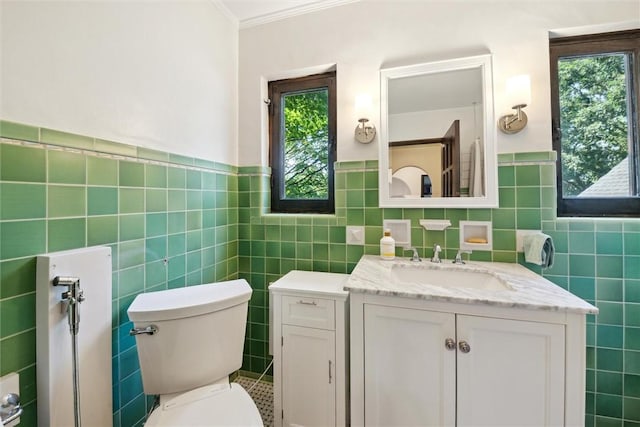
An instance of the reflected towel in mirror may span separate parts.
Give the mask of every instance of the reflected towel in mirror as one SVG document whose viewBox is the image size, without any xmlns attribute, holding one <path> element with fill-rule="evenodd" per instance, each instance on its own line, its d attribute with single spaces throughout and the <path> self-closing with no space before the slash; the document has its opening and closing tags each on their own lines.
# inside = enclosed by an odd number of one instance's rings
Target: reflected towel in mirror
<svg viewBox="0 0 640 427">
<path fill-rule="evenodd" d="M 484 197 L 483 166 L 482 146 L 478 138 L 477 138 L 471 145 L 470 156 L 469 192 L 469 197 Z"/>
</svg>

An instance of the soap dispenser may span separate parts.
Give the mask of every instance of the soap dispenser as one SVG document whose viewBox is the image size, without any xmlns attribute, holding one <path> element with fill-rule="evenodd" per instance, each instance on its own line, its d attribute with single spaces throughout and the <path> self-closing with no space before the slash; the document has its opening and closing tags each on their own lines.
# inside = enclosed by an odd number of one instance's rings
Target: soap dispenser
<svg viewBox="0 0 640 427">
<path fill-rule="evenodd" d="M 391 229 L 385 229 L 382 237 L 380 241 L 380 255 L 383 260 L 393 260 L 395 257 L 395 240 L 391 236 Z"/>
</svg>

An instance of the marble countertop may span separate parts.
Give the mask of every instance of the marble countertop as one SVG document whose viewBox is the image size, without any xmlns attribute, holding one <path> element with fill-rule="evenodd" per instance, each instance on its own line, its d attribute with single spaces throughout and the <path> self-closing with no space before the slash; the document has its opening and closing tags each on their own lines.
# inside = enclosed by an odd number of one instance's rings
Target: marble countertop
<svg viewBox="0 0 640 427">
<path fill-rule="evenodd" d="M 424 260 L 419 263 L 410 261 L 406 258 L 397 258 L 392 261 L 382 260 L 378 256 L 364 255 L 360 260 L 343 288 L 353 293 L 363 293 L 449 302 L 473 304 L 484 304 L 504 307 L 592 314 L 599 312 L 597 308 L 546 279 L 518 264 L 470 261 L 462 265 L 455 265 L 448 259 L 439 264 Z M 454 286 L 439 286 L 428 284 L 429 270 L 457 270 L 463 272 L 478 272 L 491 275 L 504 285 L 504 289 L 477 289 Z M 398 282 L 393 276 L 392 270 L 398 268 L 416 268 L 425 269 L 423 280 Z"/>
</svg>

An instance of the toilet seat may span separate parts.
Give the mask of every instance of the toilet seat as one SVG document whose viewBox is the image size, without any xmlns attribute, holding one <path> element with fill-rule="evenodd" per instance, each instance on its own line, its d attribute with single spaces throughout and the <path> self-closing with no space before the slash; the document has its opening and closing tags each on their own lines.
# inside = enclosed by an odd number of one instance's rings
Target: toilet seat
<svg viewBox="0 0 640 427">
<path fill-rule="evenodd" d="M 145 423 L 145 427 L 153 427 L 170 426 L 174 427 L 227 426 L 246 426 L 263 427 L 262 419 L 254 402 L 246 391 L 239 384 L 234 384 L 222 386 L 219 384 L 206 386 L 178 395 L 162 404 L 153 411 Z"/>
</svg>

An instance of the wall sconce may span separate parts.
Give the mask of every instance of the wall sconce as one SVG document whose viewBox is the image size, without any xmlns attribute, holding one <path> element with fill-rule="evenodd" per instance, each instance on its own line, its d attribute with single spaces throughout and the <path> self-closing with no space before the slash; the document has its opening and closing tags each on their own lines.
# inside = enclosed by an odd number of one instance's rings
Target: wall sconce
<svg viewBox="0 0 640 427">
<path fill-rule="evenodd" d="M 368 95 L 363 94 L 356 96 L 355 105 L 355 111 L 359 118 L 357 122 L 361 123 L 355 128 L 355 139 L 361 143 L 368 143 L 372 142 L 376 134 L 376 129 L 373 124 L 367 125 L 369 121 L 368 117 L 371 117 L 372 111 L 372 98 Z"/>
<path fill-rule="evenodd" d="M 522 109 L 530 104 L 531 97 L 530 82 L 530 77 L 526 74 L 509 78 L 506 83 L 506 96 L 509 103 L 517 113 L 501 116 L 498 122 L 498 127 L 503 133 L 510 134 L 518 133 L 525 127 L 528 121 L 527 116 Z"/>
</svg>

